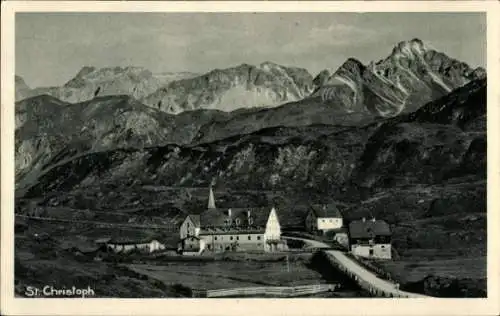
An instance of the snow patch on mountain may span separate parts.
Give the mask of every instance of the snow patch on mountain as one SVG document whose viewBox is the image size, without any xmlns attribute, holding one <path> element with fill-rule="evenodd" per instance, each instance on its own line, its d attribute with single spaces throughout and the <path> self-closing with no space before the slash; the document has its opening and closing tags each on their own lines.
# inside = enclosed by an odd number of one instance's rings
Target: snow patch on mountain
<svg viewBox="0 0 500 316">
<path fill-rule="evenodd" d="M 279 105 L 280 96 L 274 91 L 268 89 L 264 89 L 260 87 L 253 87 L 249 89 L 245 86 L 241 84 L 233 87 L 221 96 L 219 100 L 204 108 L 216 109 L 221 111 L 230 112 L 242 108 L 266 107 L 270 107 Z M 299 99 L 294 96 L 287 97 L 288 101 L 294 101 Z"/>
</svg>

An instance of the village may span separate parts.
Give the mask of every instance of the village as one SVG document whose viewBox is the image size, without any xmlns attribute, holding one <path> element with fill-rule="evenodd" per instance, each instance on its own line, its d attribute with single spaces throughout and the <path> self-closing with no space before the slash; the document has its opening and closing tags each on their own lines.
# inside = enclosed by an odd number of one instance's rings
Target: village
<svg viewBox="0 0 500 316">
<path fill-rule="evenodd" d="M 217 297 L 259 295 L 278 295 L 275 297 L 294 297 L 302 295 L 317 295 L 342 291 L 361 291 L 365 294 L 348 294 L 388 297 L 421 297 L 423 295 L 400 290 L 398 280 L 384 269 L 384 263 L 390 262 L 399 255 L 392 245 L 392 234 L 390 226 L 386 221 L 372 217 L 346 218 L 334 203 L 302 205 L 299 213 L 296 204 L 293 209 L 281 209 L 275 206 L 259 207 L 226 207 L 218 207 L 212 184 L 206 189 L 200 189 L 200 199 L 205 194 L 206 207 L 197 213 L 195 206 L 192 212 L 181 213 L 175 225 L 167 225 L 150 221 L 146 223 L 97 221 L 56 217 L 56 213 L 37 208 L 24 214 L 17 214 L 20 230 L 24 221 L 51 223 L 60 228 L 66 225 L 77 225 L 77 229 L 86 230 L 85 235 L 79 235 L 70 240 L 61 240 L 59 248 L 62 252 L 51 250 L 55 256 L 69 256 L 82 264 L 96 264 L 107 265 L 128 271 L 139 278 L 146 278 L 187 288 L 193 297 Z M 55 236 L 47 232 L 39 232 L 33 226 L 31 238 L 40 246 L 52 244 Z M 256 287 L 259 283 L 267 286 Z M 290 222 L 289 216 L 295 217 Z"/>
<path fill-rule="evenodd" d="M 222 260 L 221 264 L 233 256 L 231 260 L 235 276 L 252 279 L 259 270 L 252 270 L 261 263 L 261 267 L 286 279 L 283 284 L 296 285 L 291 287 L 230 287 L 224 289 L 216 288 L 206 292 L 200 297 L 221 297 L 229 295 L 240 295 L 255 294 L 260 291 L 265 294 L 277 292 L 281 297 L 334 291 L 343 285 L 339 283 L 317 283 L 311 279 L 311 272 L 299 264 L 292 265 L 296 273 L 290 271 L 290 256 L 296 261 L 304 251 L 309 253 L 307 261 L 311 261 L 314 255 L 321 257 L 320 270 L 326 271 L 330 270 L 345 276 L 348 283 L 352 282 L 370 296 L 395 297 L 421 297 L 421 295 L 400 290 L 397 282 L 392 280 L 389 274 L 370 263 L 389 261 L 393 258 L 394 249 L 391 244 L 391 230 L 389 224 L 384 220 L 372 218 L 361 218 L 348 221 L 334 204 L 309 204 L 302 220 L 303 225 L 292 230 L 282 226 L 280 219 L 285 212 L 273 206 L 266 207 L 224 208 L 217 207 L 213 187 L 209 186 L 206 209 L 197 214 L 187 213 L 174 232 L 168 232 L 175 235 L 175 242 L 154 238 L 139 239 L 102 236 L 94 240 L 94 245 L 85 249 L 72 249 L 80 256 L 92 261 L 108 261 L 125 264 L 136 273 L 158 277 L 167 281 L 180 278 L 192 286 L 195 284 L 204 287 L 203 278 L 188 278 L 189 273 L 200 274 L 209 273 L 210 277 L 216 277 L 217 271 L 223 268 L 213 263 Z M 284 256 L 286 269 L 283 273 L 279 265 L 272 261 Z M 197 260 L 199 264 L 210 263 L 205 269 L 195 270 Z M 178 268 L 180 273 L 187 276 L 176 275 Z M 250 259 L 255 263 L 247 263 Z"/>
<path fill-rule="evenodd" d="M 346 223 L 336 205 L 310 205 L 304 221 L 303 231 L 283 233 L 280 223 L 280 211 L 274 207 L 232 208 L 217 208 L 212 185 L 209 190 L 207 208 L 199 214 L 187 214 L 178 229 L 179 239 L 174 253 L 185 256 L 200 256 L 225 252 L 250 252 L 255 253 L 284 252 L 288 251 L 287 239 L 312 239 L 319 240 L 358 257 L 371 259 L 390 260 L 392 255 L 391 244 L 391 231 L 389 225 L 383 220 L 373 218 L 369 219 L 364 218 Z M 95 240 L 96 245 L 108 252 L 119 254 L 125 254 L 134 251 L 153 253 L 169 250 L 173 250 L 171 245 L 167 245 L 156 239 L 138 240 L 103 237 Z"/>
</svg>

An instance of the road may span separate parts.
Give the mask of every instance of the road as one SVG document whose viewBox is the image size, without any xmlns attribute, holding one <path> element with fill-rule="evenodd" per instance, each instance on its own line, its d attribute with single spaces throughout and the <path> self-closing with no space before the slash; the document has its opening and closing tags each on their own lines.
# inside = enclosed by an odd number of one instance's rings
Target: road
<svg viewBox="0 0 500 316">
<path fill-rule="evenodd" d="M 416 293 L 412 293 L 399 290 L 396 284 L 378 277 L 372 272 L 368 270 L 360 265 L 354 260 L 345 255 L 343 252 L 335 250 L 326 250 L 325 253 L 329 256 L 335 260 L 352 274 L 356 276 L 360 279 L 366 282 L 379 291 L 386 293 L 391 294 L 392 297 L 401 297 L 420 298 L 427 297 L 429 296 L 421 295 Z"/>
<path fill-rule="evenodd" d="M 354 276 L 354 279 L 359 283 L 362 281 L 369 284 L 372 289 L 392 295 L 392 297 L 399 297 L 420 298 L 429 297 L 424 295 L 402 291 L 398 289 L 396 284 L 378 277 L 377 275 L 346 255 L 344 252 L 337 250 L 331 250 L 331 246 L 319 241 L 296 237 L 283 237 L 283 239 L 301 240 L 302 241 L 312 248 L 326 248 L 324 251 L 331 260 L 337 263 L 345 269 L 350 276 Z"/>
</svg>

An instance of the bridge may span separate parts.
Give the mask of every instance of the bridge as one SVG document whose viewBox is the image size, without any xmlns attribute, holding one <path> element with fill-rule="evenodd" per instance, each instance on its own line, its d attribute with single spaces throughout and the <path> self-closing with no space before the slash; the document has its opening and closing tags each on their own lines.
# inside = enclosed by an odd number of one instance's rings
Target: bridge
<svg viewBox="0 0 500 316">
<path fill-rule="evenodd" d="M 381 297 L 410 298 L 428 298 L 430 296 L 399 290 L 399 285 L 390 281 L 381 278 L 371 271 L 366 268 L 354 259 L 347 256 L 345 252 L 340 250 L 334 249 L 330 246 L 320 241 L 297 237 L 281 237 L 284 239 L 297 240 L 301 240 L 307 245 L 307 249 L 316 249 L 324 253 L 332 266 L 346 274 L 350 278 L 356 282 L 359 286 L 373 295 Z"/>
</svg>

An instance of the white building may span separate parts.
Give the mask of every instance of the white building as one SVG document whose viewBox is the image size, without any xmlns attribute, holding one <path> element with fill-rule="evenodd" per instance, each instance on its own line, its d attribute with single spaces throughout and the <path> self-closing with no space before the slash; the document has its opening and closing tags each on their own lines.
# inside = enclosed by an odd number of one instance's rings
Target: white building
<svg viewBox="0 0 500 316">
<path fill-rule="evenodd" d="M 343 225 L 343 219 L 341 214 L 335 205 L 331 204 L 329 205 L 311 205 L 305 220 L 306 230 L 312 233 L 320 232 L 325 233 L 326 231 L 340 229 Z"/>
<path fill-rule="evenodd" d="M 192 236 L 199 238 L 199 243 L 200 253 L 205 250 L 214 252 L 229 251 L 273 251 L 280 250 L 283 245 L 281 241 L 281 229 L 276 209 L 272 207 L 246 208 L 216 208 L 212 190 L 210 188 L 208 209 L 199 215 L 188 215 L 180 227 L 180 239 L 185 241 L 187 237 Z M 185 244 L 191 246 L 190 242 Z"/>
<path fill-rule="evenodd" d="M 354 221 L 349 224 L 349 240 L 351 253 L 354 255 L 367 258 L 380 259 L 391 259 L 391 231 L 389 226 L 385 221 L 372 219 L 370 220 L 363 219 L 361 220 Z"/>
<path fill-rule="evenodd" d="M 149 252 L 149 253 L 165 249 L 165 245 L 164 245 L 155 239 L 149 240 L 141 240 L 119 239 L 111 239 L 105 243 L 108 250 L 112 250 L 114 252 L 121 253 L 125 253 L 129 252 L 133 250 L 139 250 Z"/>
</svg>

